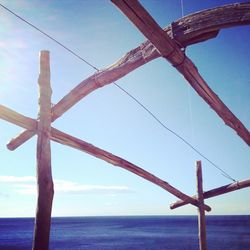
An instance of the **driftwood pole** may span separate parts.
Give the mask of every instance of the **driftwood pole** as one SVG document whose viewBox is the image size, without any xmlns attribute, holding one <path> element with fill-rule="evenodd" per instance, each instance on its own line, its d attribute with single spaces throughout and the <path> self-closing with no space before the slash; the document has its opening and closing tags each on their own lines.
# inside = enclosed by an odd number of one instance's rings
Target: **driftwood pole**
<svg viewBox="0 0 250 250">
<path fill-rule="evenodd" d="M 196 164 L 197 185 L 197 195 L 199 203 L 198 214 L 199 232 L 199 249 L 201 250 L 205 250 L 207 249 L 206 240 L 206 224 L 205 219 L 204 200 L 203 193 L 202 176 L 202 172 L 201 161 L 197 161 Z"/>
<path fill-rule="evenodd" d="M 51 215 L 53 196 L 54 192 L 53 187 L 53 182 L 51 168 L 51 156 L 50 141 L 51 119 L 51 97 L 52 91 L 50 85 L 50 76 L 49 53 L 48 51 L 40 51 L 40 72 L 38 81 L 39 87 L 39 104 L 40 108 L 39 113 L 39 118 L 37 128 L 37 136 L 38 134 L 37 143 L 37 179 L 38 197 L 36 214 L 33 247 L 34 250 L 45 250 L 49 248 L 50 225 L 51 223 Z"/>
</svg>

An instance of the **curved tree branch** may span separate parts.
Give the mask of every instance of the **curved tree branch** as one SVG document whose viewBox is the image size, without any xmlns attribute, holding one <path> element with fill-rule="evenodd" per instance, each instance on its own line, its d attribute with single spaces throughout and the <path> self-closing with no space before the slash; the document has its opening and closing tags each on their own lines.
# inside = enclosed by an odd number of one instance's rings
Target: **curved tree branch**
<svg viewBox="0 0 250 250">
<path fill-rule="evenodd" d="M 247 3 L 231 4 L 216 8 L 202 11 L 186 16 L 168 25 L 164 30 L 168 36 L 175 40 L 180 47 L 184 47 L 216 37 L 220 29 L 236 26 L 250 24 L 250 2 Z M 119 60 L 110 66 L 94 74 L 81 82 L 71 91 L 60 100 L 52 109 L 52 122 L 58 118 L 84 97 L 99 88 L 115 81 L 121 78 L 132 71 L 148 62 L 161 56 L 155 47 L 148 40 L 136 48 L 130 51 Z M 15 138 L 11 140 L 7 146 L 9 150 L 14 150 L 33 136 L 36 132 L 26 130 Z"/>
</svg>

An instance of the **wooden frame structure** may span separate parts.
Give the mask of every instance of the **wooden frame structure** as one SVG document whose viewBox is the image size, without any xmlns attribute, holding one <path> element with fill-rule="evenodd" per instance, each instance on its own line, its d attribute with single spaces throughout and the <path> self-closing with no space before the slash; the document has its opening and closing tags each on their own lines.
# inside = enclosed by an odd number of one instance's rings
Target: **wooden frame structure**
<svg viewBox="0 0 250 250">
<path fill-rule="evenodd" d="M 220 29 L 237 25 L 250 24 L 250 3 L 233 4 L 199 12 L 182 18 L 174 22 L 163 30 L 137 0 L 111 0 L 135 25 L 147 38 L 148 40 L 128 53 L 113 65 L 94 74 L 83 81 L 72 90 L 54 106 L 51 109 L 50 65 L 49 51 L 41 51 L 40 58 L 39 93 L 40 93 L 39 102 L 40 107 L 38 120 L 24 116 L 0 104 L 0 118 L 26 129 L 6 145 L 10 150 L 14 150 L 37 133 L 37 174 L 38 196 L 33 249 L 48 249 L 49 245 L 51 214 L 53 195 L 53 180 L 51 170 L 51 161 L 50 140 L 72 147 L 92 155 L 114 165 L 125 169 L 159 186 L 181 200 L 171 205 L 171 210 L 189 203 L 199 208 L 200 249 L 206 249 L 205 230 L 205 211 L 211 211 L 210 207 L 203 203 L 205 199 L 250 186 L 250 180 L 243 181 L 204 192 L 202 186 L 201 162 L 197 162 L 197 196 L 188 196 L 165 181 L 128 161 L 121 158 L 82 140 L 51 127 L 51 123 L 61 116 L 75 104 L 88 94 L 97 89 L 113 82 L 137 68 L 154 59 L 161 56 L 167 59 L 185 78 L 188 82 L 222 119 L 226 124 L 236 131 L 239 136 L 250 146 L 250 133 L 237 117 L 233 114 L 208 85 L 199 73 L 195 65 L 185 54 L 183 50 L 186 46 L 216 37 Z"/>
</svg>

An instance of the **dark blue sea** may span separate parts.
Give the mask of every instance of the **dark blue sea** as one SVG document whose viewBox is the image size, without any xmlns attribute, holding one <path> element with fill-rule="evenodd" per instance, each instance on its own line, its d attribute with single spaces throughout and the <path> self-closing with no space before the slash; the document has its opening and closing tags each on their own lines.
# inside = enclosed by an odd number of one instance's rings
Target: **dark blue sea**
<svg viewBox="0 0 250 250">
<path fill-rule="evenodd" d="M 198 227 L 197 216 L 132 216 L 130 217 L 75 217 L 53 218 L 52 223 L 50 245 L 50 249 L 85 249 L 89 250 L 108 249 L 174 249 L 182 250 L 189 249 L 198 249 Z M 206 216 L 207 232 L 207 239 L 208 249 L 214 250 L 218 249 L 237 250 L 250 250 L 250 216 Z M 34 225 L 34 218 L 0 218 L 0 249 L 8 250 L 13 249 L 31 249 L 32 245 L 32 237 Z"/>
</svg>

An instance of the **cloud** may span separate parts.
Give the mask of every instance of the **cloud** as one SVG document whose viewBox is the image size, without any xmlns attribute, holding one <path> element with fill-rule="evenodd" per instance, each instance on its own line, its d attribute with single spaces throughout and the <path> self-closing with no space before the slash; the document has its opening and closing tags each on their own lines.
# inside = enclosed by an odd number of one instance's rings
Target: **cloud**
<svg viewBox="0 0 250 250">
<path fill-rule="evenodd" d="M 0 42 L 0 48 L 2 49 L 6 49 L 8 48 L 9 50 L 18 49 L 27 49 L 28 47 L 28 45 L 24 40 L 20 39 L 15 38 L 11 39 L 6 39 L 4 40 L 3 38 Z"/>
<path fill-rule="evenodd" d="M 7 41 L 0 41 L 0 48 L 4 48 L 8 46 Z"/>
<path fill-rule="evenodd" d="M 25 176 L 21 177 L 11 176 L 0 176 L 0 182 L 9 183 L 16 183 L 31 182 L 35 182 L 36 178 L 33 176 Z"/>
<path fill-rule="evenodd" d="M 97 185 L 87 185 L 81 184 L 74 182 L 62 180 L 59 180 L 55 179 L 54 184 L 55 188 L 55 192 L 61 193 L 80 194 L 112 194 L 129 193 L 133 191 L 129 188 L 125 186 L 117 186 Z"/>
<path fill-rule="evenodd" d="M 10 196 L 8 194 L 0 192 L 0 197 L 8 198 Z"/>
<path fill-rule="evenodd" d="M 55 179 L 54 184 L 55 193 L 58 194 L 79 194 L 77 195 L 93 194 L 112 195 L 132 193 L 134 191 L 127 186 L 99 185 L 88 185 L 80 184 L 76 182 L 73 182 L 65 180 Z M 0 183 L 6 183 L 11 184 L 12 188 L 14 188 L 14 191 L 20 194 L 27 195 L 36 195 L 36 178 L 32 176 L 25 176 L 21 177 L 11 176 L 0 176 Z"/>
</svg>

